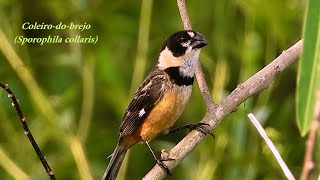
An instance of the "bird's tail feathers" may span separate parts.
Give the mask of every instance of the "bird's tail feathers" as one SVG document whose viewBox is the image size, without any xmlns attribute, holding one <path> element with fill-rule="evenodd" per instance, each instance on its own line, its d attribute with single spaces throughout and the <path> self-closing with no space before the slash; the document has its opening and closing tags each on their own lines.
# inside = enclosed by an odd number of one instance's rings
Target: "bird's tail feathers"
<svg viewBox="0 0 320 180">
<path fill-rule="evenodd" d="M 118 145 L 117 145 L 112 155 L 111 159 L 105 172 L 104 173 L 102 180 L 115 180 L 120 168 L 126 154 L 127 150 Z"/>
</svg>

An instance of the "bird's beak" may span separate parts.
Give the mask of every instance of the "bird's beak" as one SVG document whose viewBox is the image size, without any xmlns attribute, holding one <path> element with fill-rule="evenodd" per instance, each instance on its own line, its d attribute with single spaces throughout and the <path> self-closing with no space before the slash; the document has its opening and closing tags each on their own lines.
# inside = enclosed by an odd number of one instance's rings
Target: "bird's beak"
<svg viewBox="0 0 320 180">
<path fill-rule="evenodd" d="M 198 33 L 197 34 L 193 39 L 192 44 L 191 42 L 192 49 L 199 49 L 207 45 L 208 43 L 208 42 L 202 34 Z"/>
</svg>

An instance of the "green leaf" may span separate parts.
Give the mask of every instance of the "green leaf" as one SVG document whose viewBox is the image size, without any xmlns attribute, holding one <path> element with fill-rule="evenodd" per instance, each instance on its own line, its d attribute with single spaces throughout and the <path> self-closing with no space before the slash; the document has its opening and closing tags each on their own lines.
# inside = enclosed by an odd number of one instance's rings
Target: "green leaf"
<svg viewBox="0 0 320 180">
<path fill-rule="evenodd" d="M 299 63 L 298 77 L 297 98 L 297 122 L 300 132 L 302 136 L 306 135 L 309 131 L 314 112 L 316 90 L 319 88 L 319 79 L 320 51 L 320 32 L 319 28 L 320 6 L 320 0 L 309 0 L 308 2 L 305 21 L 304 27 L 303 42 L 303 48 L 301 60 Z"/>
</svg>

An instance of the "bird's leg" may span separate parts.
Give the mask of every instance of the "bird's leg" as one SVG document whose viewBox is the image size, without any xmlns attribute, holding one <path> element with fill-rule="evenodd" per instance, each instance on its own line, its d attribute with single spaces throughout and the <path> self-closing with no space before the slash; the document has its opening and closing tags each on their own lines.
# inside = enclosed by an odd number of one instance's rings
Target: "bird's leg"
<svg viewBox="0 0 320 180">
<path fill-rule="evenodd" d="M 169 129 L 165 131 L 165 134 L 167 134 L 175 132 L 186 129 L 189 129 L 190 131 L 195 129 L 196 130 L 197 130 L 206 135 L 210 134 L 213 138 L 215 138 L 214 135 L 204 126 L 210 126 L 209 124 L 205 123 L 190 123 L 192 124 L 187 124 L 182 126 L 173 128 L 169 128 Z"/>
<path fill-rule="evenodd" d="M 156 162 L 163 170 L 165 172 L 169 175 L 172 176 L 172 175 L 169 169 L 163 162 L 164 161 L 171 161 L 175 159 L 169 158 L 160 158 L 156 157 L 156 156 L 149 144 L 148 141 L 145 141 L 145 142 L 152 154 Z"/>
</svg>

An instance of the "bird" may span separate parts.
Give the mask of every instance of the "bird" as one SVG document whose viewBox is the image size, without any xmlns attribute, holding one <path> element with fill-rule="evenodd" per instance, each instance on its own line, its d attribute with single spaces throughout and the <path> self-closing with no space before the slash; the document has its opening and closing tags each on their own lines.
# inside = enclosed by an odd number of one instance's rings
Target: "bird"
<svg viewBox="0 0 320 180">
<path fill-rule="evenodd" d="M 157 164 L 167 173 L 171 175 L 168 167 L 162 162 L 168 160 L 175 160 L 170 158 L 157 158 L 148 143 L 159 134 L 165 132 L 173 132 L 170 129 L 182 113 L 186 106 L 191 96 L 195 73 L 195 62 L 199 59 L 200 49 L 208 44 L 206 38 L 201 34 L 192 30 L 183 30 L 171 34 L 162 45 L 156 66 L 153 69 L 139 87 L 129 105 L 120 124 L 119 137 L 116 147 L 111 155 L 111 159 L 103 175 L 102 180 L 115 180 L 121 165 L 128 149 L 138 143 L 145 143 L 149 148 Z M 190 126 L 183 126 L 189 128 L 197 128 L 207 124 L 201 123 L 196 124 L 190 124 Z"/>
</svg>

